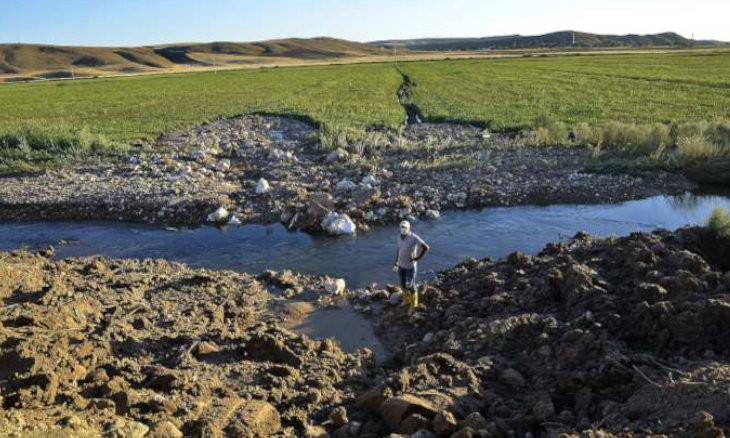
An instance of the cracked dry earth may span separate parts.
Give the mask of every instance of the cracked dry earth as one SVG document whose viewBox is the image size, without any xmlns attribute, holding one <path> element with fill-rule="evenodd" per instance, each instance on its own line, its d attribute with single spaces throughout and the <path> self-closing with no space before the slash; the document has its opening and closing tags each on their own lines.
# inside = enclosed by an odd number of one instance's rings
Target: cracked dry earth
<svg viewBox="0 0 730 438">
<path fill-rule="evenodd" d="M 730 242 L 701 227 L 601 239 L 582 234 L 564 242 L 548 245 L 535 257 L 516 252 L 500 260 L 467 260 L 423 286 L 424 307 L 412 313 L 400 306 L 398 288 L 350 290 L 344 295 L 355 308 L 370 307 L 381 338 L 393 355 L 386 363 L 376 363 L 370 350 L 344 354 L 333 340 L 314 341 L 287 331 L 274 307 L 310 294 L 319 306 L 335 302 L 325 291 L 327 279 L 269 271 L 258 276 L 196 269 L 163 261 L 96 258 L 53 260 L 51 251 L 35 254 L 20 252 L 0 254 L 0 395 L 0 430 L 11 436 L 214 437 L 331 437 L 336 438 L 423 437 L 624 437 L 665 436 L 722 438 L 730 424 L 730 361 L 727 325 L 730 315 Z"/>
<path fill-rule="evenodd" d="M 277 116 L 245 116 L 217 121 L 188 130 L 162 136 L 144 152 L 122 162 L 103 163 L 49 171 L 40 176 L 3 177 L 0 187 L 0 220 L 121 220 L 190 225 L 206 223 L 209 214 L 223 206 L 229 215 L 214 220 L 219 222 L 266 223 L 281 221 L 294 228 L 321 233 L 321 221 L 329 210 L 348 215 L 360 229 L 409 217 L 425 217 L 447 209 L 541 203 L 597 203 L 616 202 L 662 194 L 678 194 L 695 187 L 684 177 L 655 171 L 639 175 L 589 173 L 584 170 L 591 162 L 590 150 L 580 147 L 525 147 L 504 135 L 486 135 L 477 128 L 455 125 L 415 125 L 400 131 L 370 131 L 362 140 L 323 149 L 318 131 L 304 122 Z M 270 186 L 258 193 L 259 180 L 264 179 Z"/>
</svg>

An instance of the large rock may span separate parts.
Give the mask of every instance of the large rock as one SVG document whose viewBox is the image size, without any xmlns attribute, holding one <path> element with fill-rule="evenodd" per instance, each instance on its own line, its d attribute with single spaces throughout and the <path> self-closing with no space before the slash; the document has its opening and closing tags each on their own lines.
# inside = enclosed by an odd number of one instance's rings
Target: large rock
<svg viewBox="0 0 730 438">
<path fill-rule="evenodd" d="M 344 279 L 328 279 L 325 283 L 325 289 L 328 293 L 336 296 L 341 295 L 345 292 L 346 287 L 346 283 Z"/>
<path fill-rule="evenodd" d="M 381 404 L 379 410 L 382 417 L 391 429 L 401 431 L 401 423 L 412 414 L 418 414 L 427 419 L 433 418 L 438 412 L 437 407 L 427 400 L 410 394 L 405 394 L 400 396 L 388 398 Z"/>
<path fill-rule="evenodd" d="M 320 231 L 322 222 L 327 215 L 335 209 L 334 200 L 330 194 L 319 192 L 311 195 L 307 203 L 307 210 L 297 218 L 297 222 L 296 225 L 305 230 L 310 231 Z"/>
<path fill-rule="evenodd" d="M 251 400 L 243 405 L 233 416 L 226 430 L 228 432 L 227 436 L 254 437 L 267 437 L 280 431 L 281 427 L 281 421 L 280 416 L 275 407 L 267 402 L 260 400 Z"/>
<path fill-rule="evenodd" d="M 348 215 L 331 212 L 322 220 L 321 226 L 327 233 L 334 236 L 341 235 L 352 235 L 356 234 L 357 228 L 356 224 L 351 219 Z"/>
<path fill-rule="evenodd" d="M 213 212 L 209 214 L 207 218 L 208 222 L 219 223 L 223 222 L 228 218 L 229 214 L 229 212 L 223 207 L 219 207 L 218 209 Z"/>
</svg>

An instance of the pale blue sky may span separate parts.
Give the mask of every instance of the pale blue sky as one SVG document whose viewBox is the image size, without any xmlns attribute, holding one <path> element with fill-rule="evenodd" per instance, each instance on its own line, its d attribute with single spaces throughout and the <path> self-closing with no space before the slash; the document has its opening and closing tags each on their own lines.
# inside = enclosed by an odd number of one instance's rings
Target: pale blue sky
<svg viewBox="0 0 730 438">
<path fill-rule="evenodd" d="M 116 45 L 142 45 L 173 42 L 244 41 L 291 37 L 331 36 L 359 41 L 396 38 L 475 36 L 491 36 L 517 33 L 529 35 L 561 30 L 576 30 L 599 33 L 649 33 L 676 31 L 689 38 L 694 31 L 696 39 L 720 39 L 730 41 L 730 0 L 383 0 L 41 0 L 0 0 L 0 43 L 16 42 L 111 46 Z"/>
</svg>

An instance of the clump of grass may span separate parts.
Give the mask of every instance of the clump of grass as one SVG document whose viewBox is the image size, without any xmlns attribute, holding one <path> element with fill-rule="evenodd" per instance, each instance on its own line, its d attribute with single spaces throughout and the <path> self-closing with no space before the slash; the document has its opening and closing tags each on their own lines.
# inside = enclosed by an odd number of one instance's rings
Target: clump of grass
<svg viewBox="0 0 730 438">
<path fill-rule="evenodd" d="M 681 137 L 677 140 L 676 151 L 677 156 L 683 160 L 703 160 L 727 156 L 727 154 L 730 150 L 728 148 L 712 143 L 709 137 L 702 135 L 696 135 L 689 137 Z"/>
<path fill-rule="evenodd" d="M 109 141 L 105 136 L 93 134 L 87 129 L 74 129 L 62 125 L 46 126 L 36 122 L 23 124 L 0 133 L 0 174 L 27 173 L 37 172 L 50 165 L 57 164 L 96 155 L 112 155 L 124 153 L 128 150 L 128 146 L 122 143 Z"/>
<path fill-rule="evenodd" d="M 716 236 L 720 238 L 730 238 L 730 214 L 723 208 L 715 208 L 712 213 L 708 220 L 707 224 L 707 228 Z"/>
</svg>

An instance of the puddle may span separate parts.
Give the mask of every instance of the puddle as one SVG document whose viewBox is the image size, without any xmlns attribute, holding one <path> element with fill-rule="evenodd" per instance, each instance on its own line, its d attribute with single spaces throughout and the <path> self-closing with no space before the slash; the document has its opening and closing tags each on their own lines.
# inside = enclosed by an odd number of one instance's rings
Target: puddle
<svg viewBox="0 0 730 438">
<path fill-rule="evenodd" d="M 299 301 L 295 301 L 285 304 L 285 311 L 288 317 L 287 328 L 297 333 L 306 335 L 314 339 L 334 338 L 345 352 L 353 352 L 362 348 L 368 348 L 373 351 L 375 359 L 378 363 L 383 363 L 388 357 L 386 349 L 376 336 L 372 324 L 365 317 L 348 306 L 329 308 L 318 308 L 312 303 Z"/>
</svg>

